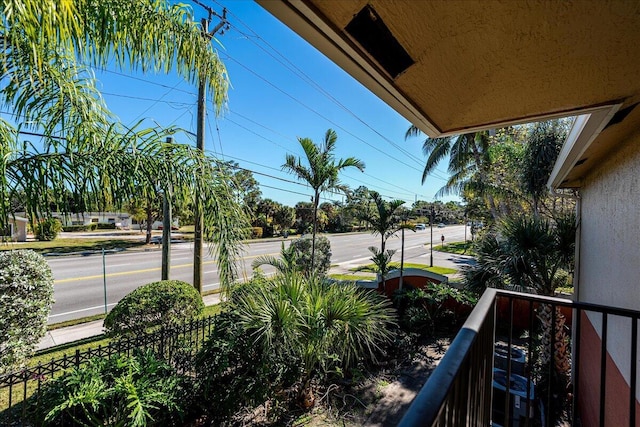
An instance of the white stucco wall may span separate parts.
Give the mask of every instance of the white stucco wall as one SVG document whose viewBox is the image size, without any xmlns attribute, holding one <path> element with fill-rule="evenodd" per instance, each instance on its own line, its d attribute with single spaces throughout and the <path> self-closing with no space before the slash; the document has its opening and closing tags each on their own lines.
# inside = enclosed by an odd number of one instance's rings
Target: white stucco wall
<svg viewBox="0 0 640 427">
<path fill-rule="evenodd" d="M 582 199 L 579 284 L 578 295 L 581 301 L 636 310 L 640 310 L 640 132 L 625 141 L 618 151 L 612 155 L 588 176 L 580 192 Z M 608 320 L 608 351 L 628 384 L 631 346 L 630 320 L 611 316 Z M 601 337 L 601 315 L 590 312 L 589 318 Z"/>
</svg>

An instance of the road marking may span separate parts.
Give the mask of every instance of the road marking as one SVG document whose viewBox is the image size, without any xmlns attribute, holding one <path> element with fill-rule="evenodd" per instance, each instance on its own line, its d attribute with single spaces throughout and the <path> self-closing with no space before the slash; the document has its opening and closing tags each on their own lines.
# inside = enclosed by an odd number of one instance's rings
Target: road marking
<svg viewBox="0 0 640 427">
<path fill-rule="evenodd" d="M 112 277 L 151 272 L 160 271 L 161 267 L 152 268 L 139 270 L 111 273 L 104 275 L 96 275 L 80 277 L 64 279 L 55 280 L 53 284 L 59 284 L 72 282 L 76 281 L 87 280 L 95 279 L 105 277 Z M 171 266 L 171 269 L 190 267 L 194 265 L 191 263 L 188 264 L 184 264 L 173 266 Z M 212 260 L 210 261 L 203 262 L 203 264 L 212 264 L 216 262 Z"/>
<path fill-rule="evenodd" d="M 101 306 L 97 306 L 76 310 L 57 314 L 53 315 L 49 315 L 49 318 L 52 318 L 66 315 L 79 313 L 81 312 L 104 308 L 105 306 L 103 305 L 99 305 Z M 118 303 L 111 303 L 106 305 L 108 306 L 106 307 L 113 306 L 114 306 Z"/>
</svg>

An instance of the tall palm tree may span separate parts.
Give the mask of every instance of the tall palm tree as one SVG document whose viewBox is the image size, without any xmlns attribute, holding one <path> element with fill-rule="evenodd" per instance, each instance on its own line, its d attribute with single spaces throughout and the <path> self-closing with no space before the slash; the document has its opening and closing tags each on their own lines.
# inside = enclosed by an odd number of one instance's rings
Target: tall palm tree
<svg viewBox="0 0 640 427">
<path fill-rule="evenodd" d="M 494 220 L 498 215 L 497 210 L 488 178 L 488 169 L 491 163 L 489 154 L 490 139 L 488 130 L 454 136 L 438 138 L 426 138 L 423 142 L 423 153 L 427 158 L 422 177 L 422 184 L 426 181 L 427 176 L 432 173 L 441 161 L 448 157 L 448 170 L 450 177 L 445 185 L 436 194 L 436 198 L 453 193 L 459 193 L 466 189 L 472 188 L 476 191 L 485 195 Z M 423 134 L 417 127 L 412 125 L 405 133 L 405 140 Z"/>
<path fill-rule="evenodd" d="M 313 271 L 313 264 L 315 256 L 315 244 L 317 229 L 317 216 L 320 194 L 326 191 L 334 191 L 347 192 L 347 187 L 341 184 L 338 177 L 339 172 L 352 166 L 363 172 L 365 165 L 361 160 L 351 157 L 336 161 L 334 155 L 335 145 L 337 141 L 337 134 L 333 129 L 327 129 L 322 145 L 318 145 L 308 138 L 297 138 L 305 154 L 307 165 L 304 165 L 301 158 L 288 154 L 282 168 L 292 173 L 300 180 L 305 182 L 314 190 L 313 205 L 313 220 L 311 270 Z"/>
</svg>

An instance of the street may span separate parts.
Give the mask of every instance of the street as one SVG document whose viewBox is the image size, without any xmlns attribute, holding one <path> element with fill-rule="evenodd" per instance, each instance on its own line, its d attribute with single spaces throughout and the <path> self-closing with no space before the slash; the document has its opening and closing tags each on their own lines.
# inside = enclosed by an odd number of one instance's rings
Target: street
<svg viewBox="0 0 640 427">
<path fill-rule="evenodd" d="M 77 256 L 47 257 L 55 280 L 54 302 L 48 323 L 58 323 L 63 321 L 102 313 L 111 308 L 123 297 L 134 289 L 144 284 L 159 280 L 161 276 L 161 252 L 159 247 L 145 250 L 134 250 Z M 328 235 L 332 252 L 332 271 L 340 272 L 358 265 L 370 263 L 368 246 L 380 247 L 380 237 L 367 233 Z M 174 243 L 171 247 L 171 260 L 170 279 L 192 282 L 193 247 L 191 243 Z M 405 262 L 429 264 L 430 250 L 429 246 L 431 233 L 428 229 L 405 232 Z M 279 256 L 282 240 L 270 240 L 246 245 L 241 267 L 239 271 L 241 280 L 251 277 L 251 264 L 257 256 L 267 255 Z M 460 225 L 433 229 L 434 250 L 441 244 L 441 236 L 445 235 L 445 243 L 463 241 L 465 237 L 465 227 Z M 220 286 L 216 262 L 206 253 L 203 268 L 204 275 L 203 288 L 206 292 Z M 434 251 L 434 266 L 454 267 L 456 262 L 451 255 Z M 387 242 L 387 248 L 398 250 L 393 261 L 400 261 L 400 232 L 396 237 L 391 237 Z M 273 270 L 266 266 L 262 269 L 268 274 Z M 290 240 L 298 237 L 283 240 L 287 246 Z"/>
</svg>

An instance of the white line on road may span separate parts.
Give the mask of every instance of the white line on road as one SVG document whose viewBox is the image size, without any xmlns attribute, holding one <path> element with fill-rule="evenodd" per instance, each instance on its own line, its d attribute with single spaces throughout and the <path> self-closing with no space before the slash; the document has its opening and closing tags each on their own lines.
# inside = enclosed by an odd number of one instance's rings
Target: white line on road
<svg viewBox="0 0 640 427">
<path fill-rule="evenodd" d="M 72 314 L 79 313 L 81 312 L 93 310 L 106 307 L 103 304 L 99 306 L 97 306 L 76 310 L 58 314 L 52 315 L 48 317 L 51 318 Z M 112 306 L 114 306 L 118 303 L 109 303 L 111 304 L 107 304 L 107 307 Z"/>
</svg>

